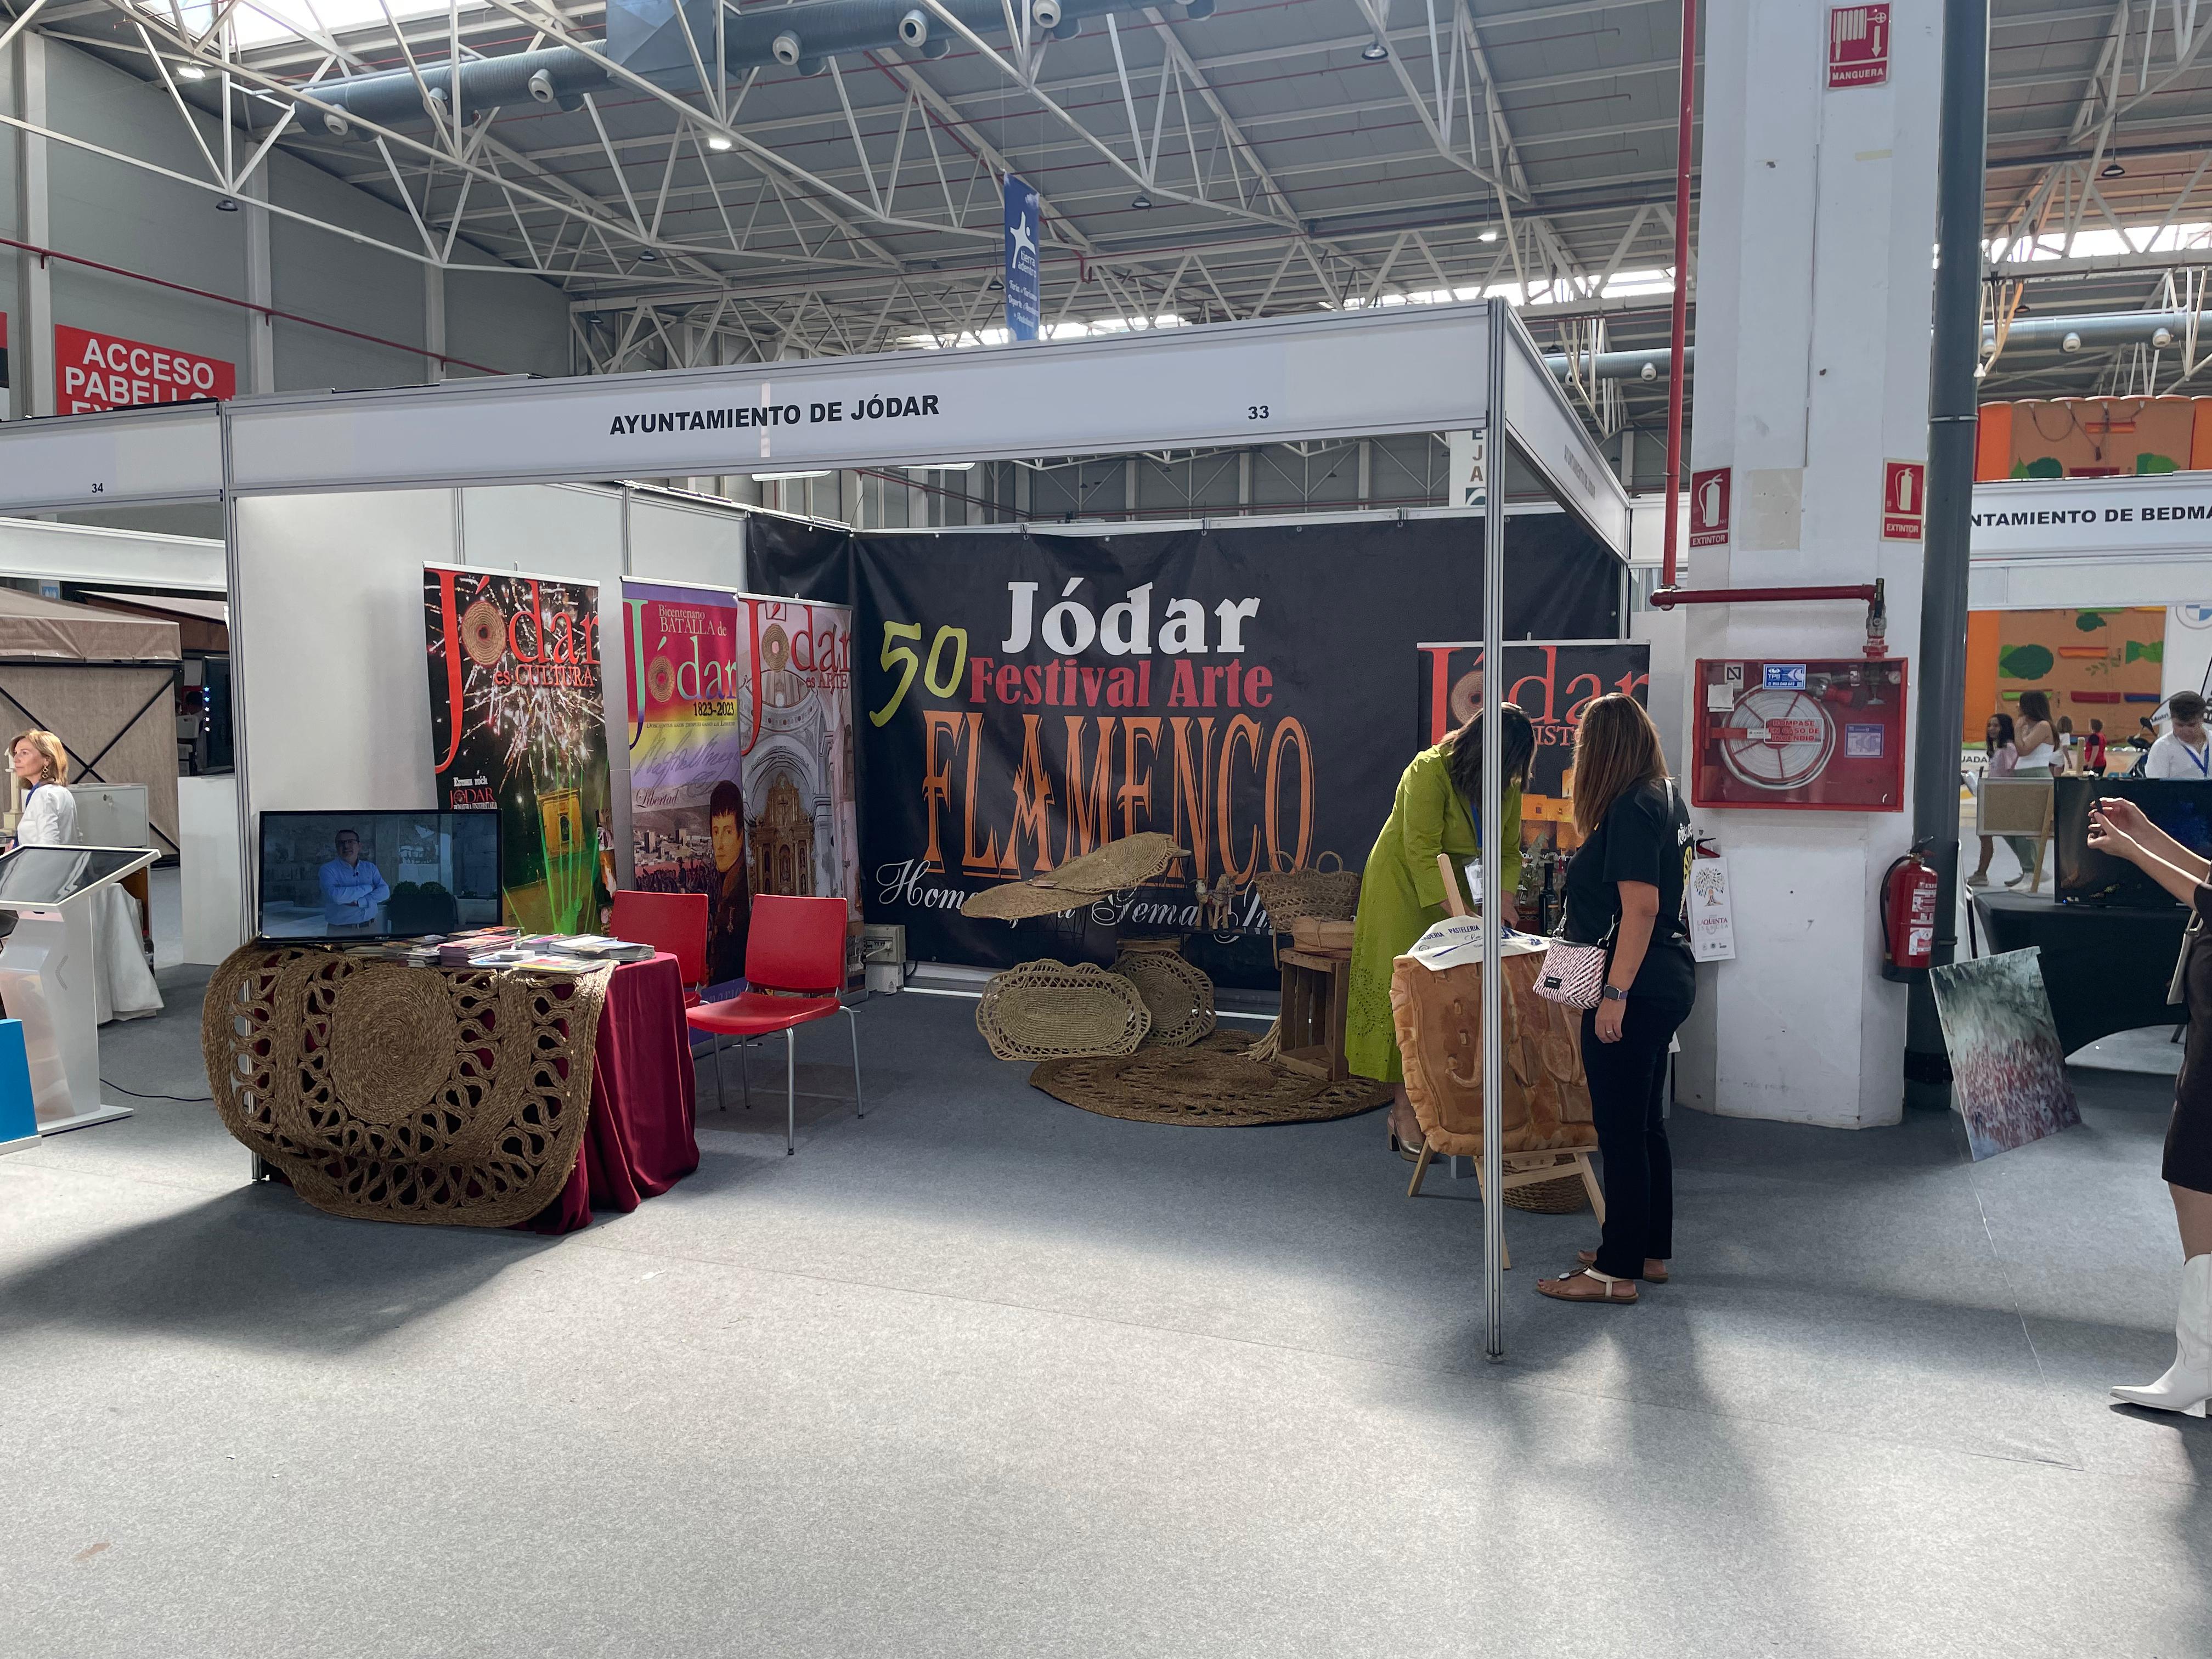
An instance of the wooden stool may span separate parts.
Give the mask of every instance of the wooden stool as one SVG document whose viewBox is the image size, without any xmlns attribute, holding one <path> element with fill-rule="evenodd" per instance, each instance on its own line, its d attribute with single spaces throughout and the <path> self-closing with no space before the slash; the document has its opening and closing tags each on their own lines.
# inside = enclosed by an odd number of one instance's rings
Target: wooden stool
<svg viewBox="0 0 2212 1659">
<path fill-rule="evenodd" d="M 1287 1065 L 1334 1082 L 1350 1076 L 1344 1051 L 1351 963 L 1348 957 L 1322 956 L 1292 949 L 1279 952 L 1281 977 L 1279 1059 Z"/>
</svg>

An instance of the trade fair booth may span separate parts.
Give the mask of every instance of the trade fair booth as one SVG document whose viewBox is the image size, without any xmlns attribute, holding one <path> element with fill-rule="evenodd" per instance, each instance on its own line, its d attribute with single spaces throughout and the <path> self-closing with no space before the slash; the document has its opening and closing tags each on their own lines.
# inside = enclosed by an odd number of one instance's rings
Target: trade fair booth
<svg viewBox="0 0 2212 1659">
<path fill-rule="evenodd" d="M 2124 782 L 2138 751 L 2126 745 L 2178 690 L 2203 691 L 2212 672 L 2212 471 L 2176 471 L 2082 476 L 2030 476 L 2028 461 L 2014 467 L 2023 476 L 1978 483 L 1974 490 L 1963 753 L 1978 792 L 1986 724 L 1992 714 L 2016 717 L 2023 692 L 2041 690 L 2078 744 L 2100 727 L 2109 755 L 2104 781 L 2063 775 L 2039 791 L 2022 782 L 2011 790 L 2041 797 L 2026 845 L 2040 844 L 2044 868 L 2029 890 L 2007 890 L 1999 878 L 1969 899 L 1967 940 L 1999 951 L 2037 945 L 2059 1040 L 2067 1053 L 2115 1032 L 2173 1024 L 2167 983 L 2187 913 L 2160 894 L 2125 882 L 2084 847 L 2088 799 L 2096 793 L 2136 794 L 2170 832 L 2212 849 L 2186 785 Z M 1984 431 L 1984 449 L 2027 441 L 2033 426 L 2001 404 L 2007 416 Z M 2207 400 L 2162 399 L 2183 434 Z M 2139 447 L 2156 440 L 2129 430 L 2120 439 Z M 2163 793 L 2173 812 L 2153 804 Z"/>
<path fill-rule="evenodd" d="M 770 747 L 769 674 L 796 686 L 848 678 L 853 659 L 945 699 L 983 686 L 984 659 L 1016 655 L 1025 629 L 1070 661 L 1061 678 L 1089 705 L 1170 708 L 1185 691 L 1263 775 L 1271 805 L 1308 800 L 1297 739 L 1258 728 L 1273 684 L 1233 659 L 1256 601 L 1140 578 L 1115 586 L 1129 549 L 1087 555 L 1051 538 L 1002 537 L 1022 563 L 996 587 L 1006 633 L 914 641 L 885 612 L 880 638 L 817 636 L 809 617 L 774 614 L 815 597 L 750 599 L 738 515 L 623 493 L 576 489 L 581 481 L 686 477 L 757 468 L 861 468 L 1479 428 L 1493 477 L 1547 495 L 1574 521 L 1578 537 L 1623 559 L 1629 503 L 1540 355 L 1504 301 L 1270 319 L 1110 339 L 555 380 L 487 379 L 382 392 L 274 396 L 11 424 L 0 429 L 0 514 L 167 502 L 220 502 L 237 708 L 240 909 L 263 924 L 313 861 L 370 888 L 342 837 L 374 811 L 497 817 L 531 848 L 527 889 L 501 866 L 500 890 L 573 932 L 596 864 L 603 890 L 642 886 L 637 848 L 668 845 L 679 865 L 684 834 L 643 825 L 635 770 L 649 710 L 684 703 L 714 710 L 713 685 L 684 686 L 681 630 L 750 629 L 754 742 Z M 496 1091 L 521 1113 L 495 1147 L 472 1137 L 429 1032 L 544 1034 L 584 1014 L 608 981 L 500 976 L 501 1017 L 434 1007 L 418 983 L 294 949 L 244 951 L 210 986 L 210 1054 L 235 1057 L 211 1078 L 233 1133 L 276 1147 L 265 1113 L 301 1059 L 297 1008 L 323 1008 L 350 996 L 377 1020 L 355 1020 L 328 1044 L 319 1109 L 364 1125 L 345 1165 L 315 1201 L 341 1214 L 396 1188 L 435 1189 L 445 1212 L 415 1218 L 517 1223 L 574 1187 L 586 1094 L 599 1099 L 581 1054 L 560 1079 L 502 1051 Z M 1469 521 L 1359 530 L 1381 541 L 1345 584 L 1388 573 L 1393 533 L 1418 550 L 1424 585 L 1455 574 L 1463 647 L 1503 657 L 1516 580 L 1548 580 L 1541 559 L 1525 567 L 1504 486 Z M 1483 1030 L 1501 1030 L 1500 860 L 1480 872 L 1482 912 L 1467 959 L 1480 963 Z M 1504 1087 L 1501 1044 L 1485 1043 L 1479 1094 L 1485 1190 L 1499 1193 Z M 1150 687 L 1072 660 L 1151 629 L 1163 644 Z M 827 820 L 793 787 L 795 853 L 823 841 L 853 789 L 849 757 L 832 755 Z M 475 878 L 457 839 L 419 854 L 465 923 Z M 1486 1206 L 1488 1351 L 1501 1356 L 1504 1233 L 1499 1206 Z M 524 799 L 470 744 L 489 732 L 536 779 Z M 1172 755 L 1164 715 L 1126 720 L 1124 738 Z M 617 649 L 614 597 L 659 636 Z M 1486 822 L 1501 822 L 1504 788 L 1493 753 L 1479 804 Z M 308 814 L 330 823 L 270 841 L 271 813 Z M 989 668 L 998 701 L 1031 695 L 1023 672 Z M 1335 672 L 1409 674 L 1411 664 L 1364 662 L 1347 652 Z M 1186 689 L 1168 630 L 1203 657 Z M 1019 878 L 1031 866 L 1002 843 L 996 874 Z M 948 791 L 952 760 L 941 749 L 922 769 Z M 940 812 L 945 834 L 983 832 L 980 819 Z M 826 727 L 785 744 L 787 755 L 826 747 Z M 1125 767 L 1115 813 L 1133 811 Z"/>
</svg>

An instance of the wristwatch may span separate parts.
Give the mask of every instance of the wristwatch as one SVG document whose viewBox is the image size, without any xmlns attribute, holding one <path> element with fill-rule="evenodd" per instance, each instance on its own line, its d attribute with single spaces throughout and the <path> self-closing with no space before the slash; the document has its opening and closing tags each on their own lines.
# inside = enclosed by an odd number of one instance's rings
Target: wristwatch
<svg viewBox="0 0 2212 1659">
<path fill-rule="evenodd" d="M 1629 994 L 1627 991 L 1613 987 L 1608 983 L 1602 988 L 1601 997 L 1603 1000 L 1625 1003 Z"/>
</svg>

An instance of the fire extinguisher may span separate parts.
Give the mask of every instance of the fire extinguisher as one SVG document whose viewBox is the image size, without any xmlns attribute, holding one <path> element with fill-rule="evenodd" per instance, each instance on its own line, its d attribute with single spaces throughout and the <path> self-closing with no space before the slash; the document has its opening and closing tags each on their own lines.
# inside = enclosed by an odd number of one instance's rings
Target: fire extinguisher
<svg viewBox="0 0 2212 1659">
<path fill-rule="evenodd" d="M 1891 981 L 1908 981 L 1930 965 L 1938 902 L 1939 873 L 1922 857 L 1931 843 L 1923 842 L 1892 864 L 1885 872 L 1880 887 L 1884 957 L 1881 975 Z"/>
</svg>

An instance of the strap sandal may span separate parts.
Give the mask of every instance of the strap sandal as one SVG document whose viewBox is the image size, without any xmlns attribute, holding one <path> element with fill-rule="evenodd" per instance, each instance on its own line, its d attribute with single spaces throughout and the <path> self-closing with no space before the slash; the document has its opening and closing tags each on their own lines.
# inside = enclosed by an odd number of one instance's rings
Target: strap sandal
<svg viewBox="0 0 2212 1659">
<path fill-rule="evenodd" d="M 1633 1304 L 1638 1298 L 1634 1280 L 1605 1275 L 1592 1267 L 1577 1268 L 1559 1279 L 1537 1281 L 1539 1293 L 1554 1299 L 1573 1302 L 1603 1303 L 1616 1305 Z"/>
<path fill-rule="evenodd" d="M 1651 1259 L 1647 1259 L 1644 1271 L 1638 1276 L 1645 1281 L 1656 1285 L 1662 1285 L 1668 1282 L 1669 1273 L 1667 1263 L 1660 1262 L 1656 1272 L 1651 1271 Z M 1577 1252 L 1577 1261 L 1583 1269 L 1595 1267 L 1597 1253 L 1593 1249 Z"/>
</svg>

